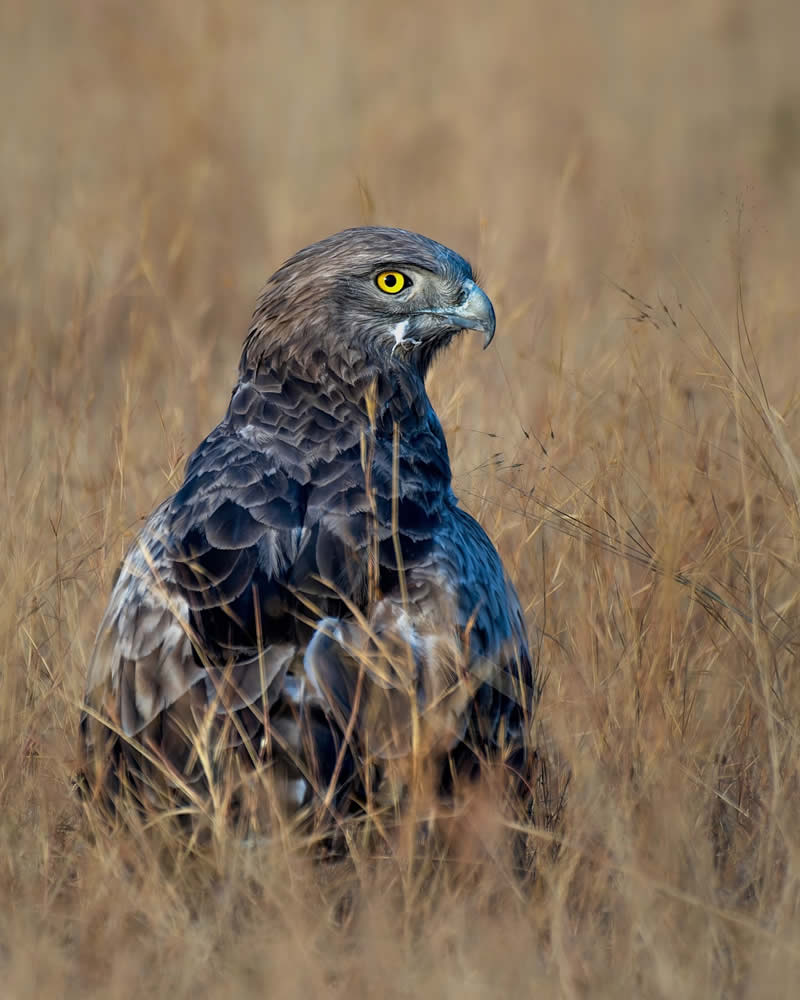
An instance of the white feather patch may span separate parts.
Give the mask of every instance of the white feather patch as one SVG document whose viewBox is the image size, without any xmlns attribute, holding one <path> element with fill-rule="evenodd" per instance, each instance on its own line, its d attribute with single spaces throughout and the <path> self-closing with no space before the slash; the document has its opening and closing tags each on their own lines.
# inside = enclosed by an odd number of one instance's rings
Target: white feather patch
<svg viewBox="0 0 800 1000">
<path fill-rule="evenodd" d="M 403 320 L 395 325 L 392 331 L 395 341 L 395 346 L 399 346 L 403 341 L 408 328 L 408 320 Z"/>
</svg>

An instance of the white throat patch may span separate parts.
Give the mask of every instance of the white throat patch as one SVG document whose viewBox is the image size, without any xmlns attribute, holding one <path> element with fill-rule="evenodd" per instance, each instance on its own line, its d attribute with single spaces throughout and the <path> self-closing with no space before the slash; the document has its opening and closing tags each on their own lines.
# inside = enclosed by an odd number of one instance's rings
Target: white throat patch
<svg viewBox="0 0 800 1000">
<path fill-rule="evenodd" d="M 408 344 L 414 346 L 418 346 L 421 342 L 413 338 L 407 338 L 406 335 L 408 331 L 409 320 L 407 319 L 396 324 L 391 330 L 395 342 L 392 348 L 391 354 L 393 355 L 397 349 L 401 344 Z"/>
<path fill-rule="evenodd" d="M 395 347 L 399 346 L 403 341 L 408 328 L 408 320 L 403 320 L 395 325 L 392 331 L 395 341 Z"/>
</svg>

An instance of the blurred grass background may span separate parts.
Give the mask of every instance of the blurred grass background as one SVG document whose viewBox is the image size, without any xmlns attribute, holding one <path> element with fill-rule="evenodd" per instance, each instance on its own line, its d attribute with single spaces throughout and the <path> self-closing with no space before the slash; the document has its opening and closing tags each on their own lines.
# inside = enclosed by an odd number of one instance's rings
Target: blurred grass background
<svg viewBox="0 0 800 1000">
<path fill-rule="evenodd" d="M 334 3 L 6 1 L 0 7 L 0 486 L 0 665 L 0 961 L 5 996 L 259 995 L 400 996 L 794 996 L 800 968 L 798 750 L 798 287 L 800 215 L 800 6 L 790 0 L 663 2 Z M 498 338 L 485 356 L 466 337 L 435 370 L 430 387 L 449 439 L 458 492 L 497 542 L 519 586 L 532 627 L 543 628 L 542 661 L 550 675 L 541 714 L 573 772 L 564 849 L 555 865 L 544 858 L 533 892 L 520 893 L 487 847 L 483 860 L 416 873 L 408 858 L 360 858 L 336 877 L 309 867 L 291 842 L 257 852 L 224 843 L 202 871 L 174 858 L 168 876 L 154 848 L 125 836 L 92 838 L 69 788 L 85 663 L 116 566 L 139 521 L 180 479 L 183 459 L 223 413 L 252 307 L 263 279 L 296 248 L 361 221 L 404 226 L 438 239 L 472 259 L 498 309 Z M 691 600 L 692 586 L 708 586 L 741 613 Z M 474 836 L 492 841 L 476 815 Z"/>
</svg>

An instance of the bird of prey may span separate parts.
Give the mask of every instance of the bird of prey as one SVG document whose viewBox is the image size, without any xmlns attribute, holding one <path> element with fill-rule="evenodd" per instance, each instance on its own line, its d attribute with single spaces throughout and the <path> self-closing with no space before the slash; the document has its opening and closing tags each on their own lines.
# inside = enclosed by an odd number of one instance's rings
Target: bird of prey
<svg viewBox="0 0 800 1000">
<path fill-rule="evenodd" d="M 280 785 L 283 804 L 294 809 L 365 801 L 370 794 L 396 796 L 421 759 L 443 788 L 478 760 L 523 761 L 530 750 L 531 720 L 539 689 L 519 601 L 490 538 L 454 496 L 446 439 L 424 388 L 432 360 L 462 331 L 478 331 L 487 347 L 495 332 L 495 311 L 464 258 L 426 237 L 398 229 L 362 226 L 333 235 L 297 253 L 272 275 L 257 302 L 226 416 L 189 457 L 182 486 L 152 513 L 122 562 L 90 658 L 80 731 L 85 783 L 106 800 L 129 790 L 139 804 L 206 800 L 232 772 L 272 771 Z"/>
</svg>

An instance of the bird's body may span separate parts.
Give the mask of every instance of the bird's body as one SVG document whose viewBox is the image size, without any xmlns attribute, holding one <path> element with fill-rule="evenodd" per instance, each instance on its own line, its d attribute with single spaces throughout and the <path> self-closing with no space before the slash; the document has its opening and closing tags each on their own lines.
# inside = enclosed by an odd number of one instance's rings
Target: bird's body
<svg viewBox="0 0 800 1000">
<path fill-rule="evenodd" d="M 100 789 L 131 785 L 139 800 L 160 800 L 157 788 L 207 789 L 233 759 L 253 769 L 282 761 L 287 800 L 294 806 L 364 795 L 366 769 L 380 782 L 397 762 L 423 751 L 445 775 L 452 760 L 468 755 L 526 751 L 537 691 L 523 616 L 494 546 L 478 523 L 457 505 L 444 433 L 425 391 L 424 378 L 432 357 L 461 329 L 481 329 L 491 339 L 495 318 L 466 261 L 430 240 L 399 230 L 367 228 L 341 233 L 298 254 L 270 279 L 255 313 L 226 416 L 189 458 L 182 487 L 152 514 L 126 556 L 111 595 L 89 666 L 81 740 L 89 783 Z"/>
</svg>

